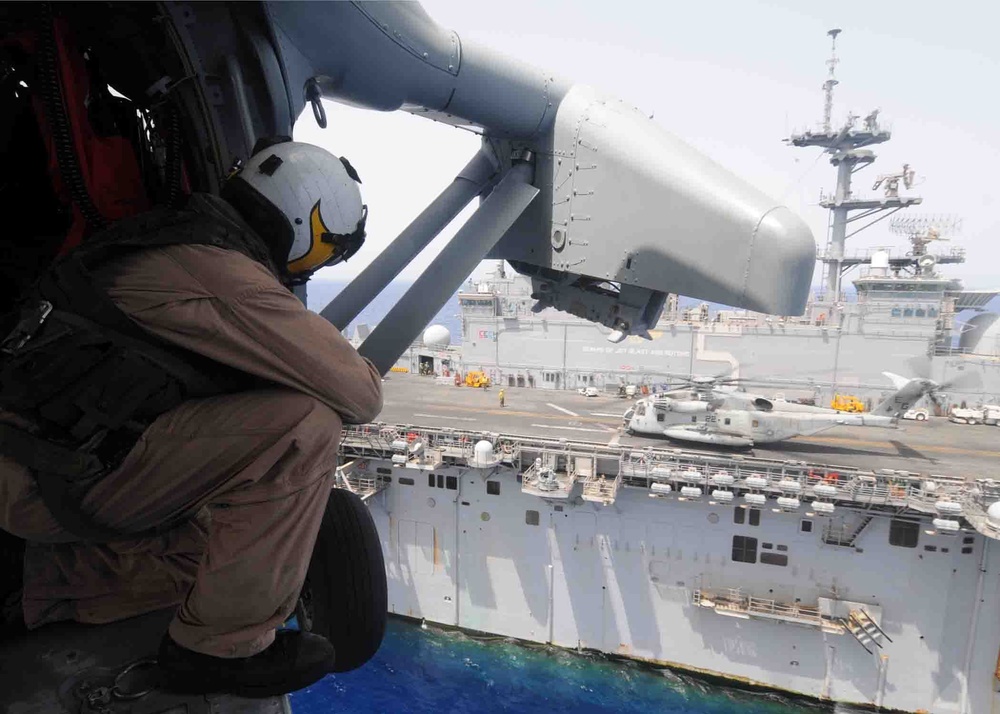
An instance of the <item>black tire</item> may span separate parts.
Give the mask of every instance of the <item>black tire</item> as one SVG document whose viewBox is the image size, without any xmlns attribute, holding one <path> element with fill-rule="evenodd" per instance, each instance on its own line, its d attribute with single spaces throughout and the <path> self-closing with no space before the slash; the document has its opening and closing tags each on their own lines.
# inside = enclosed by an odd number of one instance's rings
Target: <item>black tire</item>
<svg viewBox="0 0 1000 714">
<path fill-rule="evenodd" d="M 915 416 L 916 421 L 925 421 L 927 420 L 927 416 L 921 413 L 919 413 Z"/>
<path fill-rule="evenodd" d="M 307 622 L 300 625 L 328 638 L 336 649 L 336 672 L 346 672 L 362 666 L 377 652 L 383 639 L 387 620 L 387 584 L 382 549 L 374 521 L 368 509 L 357 495 L 342 489 L 333 488 L 331 492 L 312 557 L 302 597 Z"/>
</svg>

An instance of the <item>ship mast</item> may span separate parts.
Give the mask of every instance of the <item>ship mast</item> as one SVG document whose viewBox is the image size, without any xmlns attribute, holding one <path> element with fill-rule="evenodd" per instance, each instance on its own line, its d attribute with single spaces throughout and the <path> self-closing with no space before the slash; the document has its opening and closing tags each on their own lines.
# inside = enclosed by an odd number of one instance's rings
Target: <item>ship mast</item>
<svg viewBox="0 0 1000 714">
<path fill-rule="evenodd" d="M 787 141 L 797 147 L 822 147 L 830 156 L 830 163 L 838 169 L 837 187 L 833 195 L 824 195 L 819 204 L 831 211 L 832 217 L 826 249 L 818 258 L 825 266 L 825 288 L 828 300 L 834 302 L 841 301 L 841 280 L 845 270 L 863 261 L 847 259 L 844 252 L 846 239 L 902 208 L 920 203 L 921 198 L 899 195 L 898 188 L 901 179 L 907 189 L 912 185 L 913 172 L 907 165 L 901 173 L 879 178 L 873 189 L 885 184 L 884 196 L 872 197 L 855 196 L 852 192 L 852 178 L 854 173 L 876 161 L 874 152 L 864 147 L 882 143 L 891 139 L 891 132 L 878 124 L 879 109 L 875 109 L 865 116 L 861 127 L 856 127 L 859 116 L 849 113 L 842 128 L 834 129 L 832 123 L 833 91 L 838 82 L 834 73 L 839 60 L 836 53 L 836 39 L 842 30 L 833 28 L 827 33 L 831 38 L 831 55 L 826 63 L 829 69 L 828 76 L 823 85 L 824 95 L 824 113 L 820 131 L 807 131 L 792 135 Z M 848 226 L 858 220 L 872 219 L 860 227 L 848 232 Z M 850 215 L 858 210 L 862 213 Z"/>
<path fill-rule="evenodd" d="M 827 34 L 832 38 L 831 56 L 827 63 L 829 70 L 828 78 L 823 86 L 825 96 L 823 129 L 828 135 L 831 131 L 831 120 L 833 100 L 833 89 L 838 83 L 835 77 L 835 68 L 839 61 L 836 55 L 836 38 L 842 30 L 838 28 L 830 30 Z"/>
</svg>

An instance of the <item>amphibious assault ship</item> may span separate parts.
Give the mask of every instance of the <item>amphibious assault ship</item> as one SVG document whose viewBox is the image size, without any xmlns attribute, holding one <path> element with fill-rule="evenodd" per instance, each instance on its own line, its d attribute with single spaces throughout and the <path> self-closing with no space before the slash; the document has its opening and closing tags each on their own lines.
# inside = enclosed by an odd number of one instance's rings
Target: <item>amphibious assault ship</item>
<svg viewBox="0 0 1000 714">
<path fill-rule="evenodd" d="M 853 173 L 875 161 L 870 147 L 891 138 L 874 113 L 835 129 L 831 123 L 834 52 L 821 128 L 790 137 L 792 146 L 823 147 L 838 170 L 837 192 L 823 200 L 832 217 L 828 245 L 817 254 L 826 282 L 800 319 L 702 307 L 682 309 L 674 295 L 644 341 L 560 312 L 539 277 L 508 276 L 503 270 L 461 292 L 462 345 L 449 347 L 446 331 L 434 327 L 403 356 L 387 383 L 383 422 L 346 431 L 337 484 L 365 497 L 379 529 L 387 565 L 390 612 L 428 622 L 568 648 L 592 650 L 831 701 L 899 711 L 967 714 L 997 710 L 1000 705 L 1000 552 L 1000 457 L 993 427 L 970 427 L 932 418 L 883 436 L 852 428 L 746 451 L 675 448 L 672 443 L 622 432 L 619 384 L 654 384 L 681 375 L 725 372 L 818 396 L 846 390 L 873 398 L 889 389 L 883 369 L 910 375 L 922 363 L 941 384 L 966 371 L 979 375 L 967 393 L 953 390 L 946 399 L 976 401 L 1000 394 L 997 315 L 984 310 L 996 291 L 966 291 L 941 268 L 965 260 L 961 249 L 937 252 L 938 241 L 957 228 L 954 220 L 897 216 L 892 229 L 909 240 L 904 253 L 888 248 L 850 255 L 843 247 L 857 224 L 921 203 L 905 193 L 913 181 L 909 167 L 875 181 L 879 196 L 865 197 L 851 188 Z M 453 371 L 484 370 L 507 391 L 504 407 L 491 392 L 458 386 Z M 844 274 L 853 269 L 855 296 L 844 289 Z M 596 399 L 571 390 L 598 386 Z"/>
<path fill-rule="evenodd" d="M 669 295 L 660 318 L 645 337 L 634 335 L 623 339 L 610 328 L 567 312 L 568 306 L 551 297 L 551 285 L 544 279 L 509 273 L 501 262 L 491 276 L 467 284 L 458 296 L 461 318 L 461 345 L 451 348 L 435 338 L 416 343 L 402 359 L 399 367 L 414 372 L 483 370 L 499 385 L 573 390 L 590 386 L 614 391 L 624 384 L 650 385 L 681 376 L 723 373 L 773 384 L 776 389 L 827 402 L 835 392 L 848 392 L 874 401 L 886 395 L 891 386 L 881 373 L 887 371 L 946 382 L 961 374 L 977 374 L 938 401 L 988 403 L 1000 399 L 1000 321 L 987 307 L 999 290 L 964 290 L 961 281 L 946 274 L 947 267 L 967 260 L 964 248 L 940 246 L 960 229 L 961 220 L 951 216 L 914 215 L 903 212 L 923 202 L 910 192 L 915 172 L 910 166 L 874 178 L 869 195 L 853 186 L 855 174 L 875 162 L 874 146 L 891 140 L 891 131 L 880 123 L 878 109 L 863 118 L 850 114 L 840 127 L 831 123 L 837 61 L 835 29 L 825 93 L 824 116 L 816 129 L 796 133 L 786 140 L 793 147 L 822 149 L 838 172 L 835 192 L 821 196 L 820 205 L 830 211 L 828 239 L 815 255 L 824 280 L 801 317 L 782 317 L 700 304 L 685 307 L 677 295 Z M 848 252 L 847 239 L 888 217 L 890 229 L 904 244 Z"/>
</svg>

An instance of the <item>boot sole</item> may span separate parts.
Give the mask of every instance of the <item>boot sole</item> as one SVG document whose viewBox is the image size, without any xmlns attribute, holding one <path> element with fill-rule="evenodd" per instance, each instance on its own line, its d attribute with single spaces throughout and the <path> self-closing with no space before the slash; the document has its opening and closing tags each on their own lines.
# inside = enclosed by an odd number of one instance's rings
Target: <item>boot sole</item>
<svg viewBox="0 0 1000 714">
<path fill-rule="evenodd" d="M 190 674 L 172 673 L 163 669 L 164 679 L 163 689 L 181 694 L 197 695 L 226 694 L 253 699 L 261 699 L 285 695 L 305 688 L 315 683 L 333 671 L 333 661 L 320 664 L 311 669 L 292 673 L 280 682 L 256 683 L 226 682 L 223 677 L 210 680 L 193 680 Z"/>
</svg>

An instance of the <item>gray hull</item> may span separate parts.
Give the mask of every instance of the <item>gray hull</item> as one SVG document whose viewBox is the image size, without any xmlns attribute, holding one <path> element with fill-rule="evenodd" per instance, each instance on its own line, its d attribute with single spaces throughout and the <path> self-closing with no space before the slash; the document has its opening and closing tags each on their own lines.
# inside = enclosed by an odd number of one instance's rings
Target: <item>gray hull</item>
<svg viewBox="0 0 1000 714">
<path fill-rule="evenodd" d="M 441 624 L 575 649 L 584 648 L 655 662 L 822 699 L 912 712 L 961 713 L 995 711 L 994 670 L 1000 635 L 1000 551 L 983 516 L 985 503 L 963 482 L 939 482 L 933 491 L 917 476 L 870 477 L 841 468 L 835 481 L 816 467 L 650 451 L 639 454 L 616 448 L 534 439 L 492 438 L 499 461 L 472 453 L 477 435 L 410 427 L 400 432 L 348 433 L 340 484 L 366 493 L 382 538 L 388 573 L 391 612 Z M 947 535 L 937 523 L 940 499 L 966 503 L 958 533 Z M 825 516 L 812 501 L 835 482 L 836 512 Z M 724 503 L 707 496 L 724 473 L 735 501 Z M 794 486 L 803 504 L 789 511 L 771 507 Z M 704 497 L 679 497 L 681 484 L 701 483 Z M 744 508 L 748 493 L 763 493 L 768 503 L 759 509 Z M 553 470 L 555 486 L 544 486 L 538 463 Z M 767 479 L 766 487 L 751 486 L 753 477 Z"/>
</svg>

